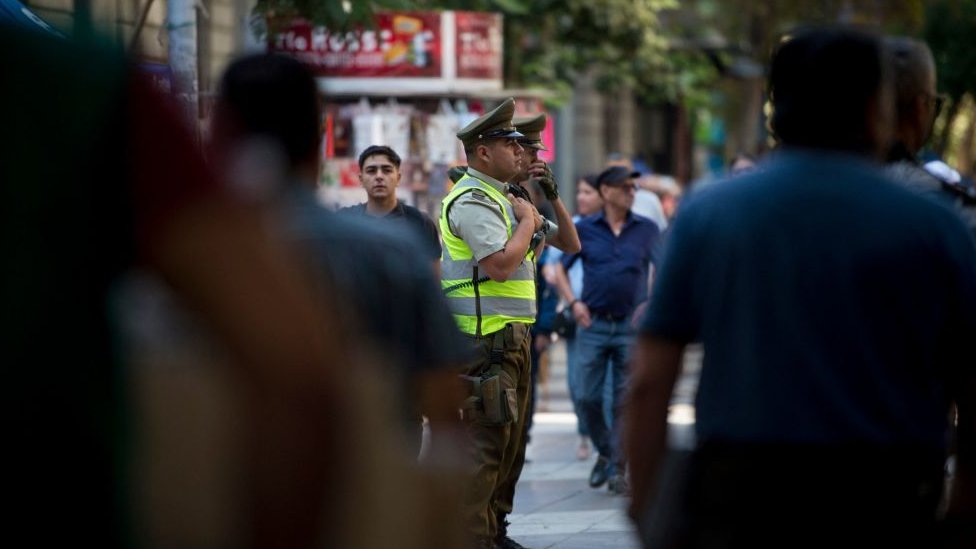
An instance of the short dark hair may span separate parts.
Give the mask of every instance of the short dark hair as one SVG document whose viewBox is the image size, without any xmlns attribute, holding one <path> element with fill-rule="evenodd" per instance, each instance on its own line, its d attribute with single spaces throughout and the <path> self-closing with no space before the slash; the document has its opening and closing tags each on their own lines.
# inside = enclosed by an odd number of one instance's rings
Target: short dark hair
<svg viewBox="0 0 976 549">
<path fill-rule="evenodd" d="M 478 146 L 487 144 L 489 140 L 487 139 L 479 139 L 466 144 L 462 143 L 463 149 L 465 153 L 466 158 L 468 158 L 475 153 Z"/>
<path fill-rule="evenodd" d="M 368 157 L 376 155 L 381 155 L 386 156 L 389 161 L 398 169 L 401 167 L 401 158 L 393 149 L 388 146 L 382 145 L 371 145 L 364 150 L 360 155 L 358 159 L 359 168 L 362 170 L 365 162 Z"/>
<path fill-rule="evenodd" d="M 318 91 L 313 73 L 300 61 L 282 54 L 267 53 L 249 55 L 232 62 L 222 77 L 219 92 L 219 102 L 230 111 L 245 132 L 267 136 L 281 144 L 287 155 L 291 167 L 294 168 L 318 154 L 321 139 L 320 126 L 321 116 Z"/>
<path fill-rule="evenodd" d="M 780 43 L 772 59 L 768 84 L 768 94 L 773 107 L 769 128 L 781 142 L 788 145 L 868 153 L 876 147 L 870 126 L 870 109 L 878 104 L 888 83 L 884 52 L 880 38 L 866 32 L 849 28 L 836 27 L 804 29 Z"/>
</svg>

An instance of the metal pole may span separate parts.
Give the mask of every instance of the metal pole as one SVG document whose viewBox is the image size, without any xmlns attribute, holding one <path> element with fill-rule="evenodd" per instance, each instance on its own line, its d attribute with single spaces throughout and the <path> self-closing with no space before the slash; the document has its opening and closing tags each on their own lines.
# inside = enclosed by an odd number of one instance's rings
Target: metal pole
<svg viewBox="0 0 976 549">
<path fill-rule="evenodd" d="M 169 63 L 173 80 L 172 90 L 185 114 L 186 121 L 196 124 L 197 96 L 197 37 L 196 30 L 197 24 L 194 0 L 167 0 L 168 8 L 166 26 L 169 36 Z"/>
<path fill-rule="evenodd" d="M 133 35 L 130 41 L 128 50 L 135 53 L 138 40 L 147 20 L 150 10 L 155 0 L 147 0 L 147 1 L 142 10 Z"/>
</svg>

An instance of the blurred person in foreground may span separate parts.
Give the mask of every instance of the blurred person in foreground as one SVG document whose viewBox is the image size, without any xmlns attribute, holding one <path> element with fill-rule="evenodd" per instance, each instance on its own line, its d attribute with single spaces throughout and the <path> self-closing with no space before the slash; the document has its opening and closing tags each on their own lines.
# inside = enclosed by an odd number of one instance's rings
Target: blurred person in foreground
<svg viewBox="0 0 976 549">
<path fill-rule="evenodd" d="M 441 253 L 440 238 L 434 222 L 424 213 L 412 206 L 405 204 L 397 198 L 396 190 L 399 185 L 401 177 L 401 157 L 389 146 L 371 145 L 360 154 L 358 161 L 360 170 L 359 179 L 367 195 L 367 202 L 338 210 L 341 214 L 364 216 L 375 219 L 381 219 L 389 221 L 414 232 L 423 243 L 435 268 L 435 273 L 439 273 L 439 262 Z"/>
<path fill-rule="evenodd" d="M 879 164 L 891 137 L 892 100 L 880 39 L 850 29 L 805 30 L 781 43 L 772 60 L 768 87 L 773 109 L 770 126 L 780 143 L 761 172 L 739 176 L 736 185 L 716 185 L 689 196 L 677 217 L 639 338 L 627 415 L 626 444 L 631 463 L 635 497 L 629 511 L 646 537 L 655 527 L 644 521 L 655 493 L 665 482 L 658 469 L 665 460 L 668 406 L 686 344 L 700 340 L 705 350 L 696 405 L 697 446 L 682 496 L 681 509 L 686 547 L 823 546 L 832 544 L 911 547 L 937 547 L 936 508 L 942 488 L 948 406 L 954 399 L 959 407 L 960 466 L 948 512 L 953 522 L 973 532 L 974 371 L 969 346 L 976 329 L 976 251 L 962 223 L 939 205 L 922 200 L 884 179 Z"/>
<path fill-rule="evenodd" d="M 318 202 L 314 192 L 319 171 L 320 103 L 314 76 L 299 60 L 276 54 L 259 54 L 241 58 L 230 65 L 223 76 L 215 112 L 214 147 L 218 160 L 232 173 L 242 173 L 233 166 L 253 157 L 255 143 L 281 155 L 283 168 L 273 186 L 288 237 L 304 250 L 310 278 L 336 288 L 340 293 L 334 313 L 349 328 L 347 345 L 363 344 L 357 350 L 383 366 L 378 372 L 395 392 L 379 401 L 360 402 L 361 407 L 382 411 L 381 419 L 400 428 L 402 449 L 391 444 L 394 455 L 377 455 L 364 450 L 376 446 L 370 438 L 384 436 L 384 425 L 373 425 L 365 432 L 363 422 L 351 421 L 331 452 L 348 454 L 356 463 L 344 472 L 344 482 L 334 489 L 346 505 L 331 510 L 339 528 L 360 527 L 346 543 L 353 547 L 380 546 L 384 541 L 399 547 L 450 547 L 457 542 L 451 512 L 456 508 L 448 470 L 439 468 L 457 465 L 450 456 L 458 451 L 460 432 L 456 416 L 461 389 L 454 369 L 470 356 L 465 342 L 459 334 L 429 266 L 429 253 L 415 237 L 385 223 L 336 215 Z M 429 418 L 434 436 L 426 452 L 425 471 L 440 475 L 412 481 L 416 471 L 403 465 L 415 460 L 419 449 L 421 412 Z M 377 529 L 372 521 L 382 513 L 385 527 Z M 358 372 L 345 372 L 341 375 L 355 377 Z M 435 492 L 433 482 L 443 485 Z M 435 494 L 443 501 L 433 502 Z"/>
<path fill-rule="evenodd" d="M 914 191 L 946 203 L 956 210 L 976 238 L 976 198 L 967 187 L 949 173 L 926 169 L 918 156 L 931 134 L 933 125 L 941 107 L 942 97 L 937 93 L 935 63 L 929 48 L 924 42 L 906 37 L 886 37 L 885 45 L 893 61 L 896 109 L 895 142 L 887 153 L 888 176 Z M 936 173 L 944 174 L 940 178 Z"/>
<path fill-rule="evenodd" d="M 40 546 L 66 546 L 83 543 L 101 547 L 150 546 L 162 540 L 145 539 L 131 474 L 143 433 L 137 431 L 129 366 L 122 358 L 120 327 L 112 312 L 117 283 L 136 265 L 161 276 L 180 298 L 206 321 L 231 353 L 252 408 L 238 419 L 248 433 L 243 479 L 236 503 L 243 514 L 235 532 L 237 544 L 250 547 L 308 547 L 318 536 L 317 525 L 324 492 L 306 490 L 307 485 L 326 485 L 343 456 L 326 451 L 339 432 L 335 420 L 348 417 L 347 385 L 338 373 L 350 360 L 336 335 L 336 322 L 309 304 L 320 297 L 329 311 L 328 293 L 317 297 L 302 280 L 294 251 L 264 228 L 265 209 L 242 201 L 206 168 L 174 106 L 155 94 L 148 83 L 116 54 L 91 43 L 64 40 L 0 26 L 0 64 L 5 82 L 0 88 L 0 114 L 5 128 L 0 139 L 0 179 L 3 191 L 0 244 L 6 267 L 0 277 L 3 310 L 0 348 L 4 348 L 6 460 L 4 490 L 16 504 L 7 512 L 8 536 Z M 272 457 L 266 448 L 289 449 Z"/>
<path fill-rule="evenodd" d="M 597 188 L 603 200 L 603 210 L 576 223 L 583 247 L 578 253 L 564 256 L 561 264 L 566 270 L 578 259 L 582 261 L 584 272 L 582 293 L 576 295 L 569 285 L 559 287 L 564 300 L 569 303 L 578 325 L 577 335 L 581 384 L 580 406 L 594 445 L 599 454 L 589 477 L 589 485 L 595 489 L 607 483 L 610 491 L 619 495 L 627 494 L 626 463 L 619 442 L 622 399 L 629 375 L 631 350 L 636 322 L 646 306 L 649 272 L 660 231 L 653 221 L 632 212 L 638 173 L 621 166 L 611 166 L 597 177 Z M 609 417 L 604 411 L 608 384 L 611 388 Z"/>
<path fill-rule="evenodd" d="M 561 337 L 565 340 L 567 363 L 567 380 L 570 397 L 577 420 L 577 430 L 579 440 L 576 451 L 577 460 L 587 460 L 590 456 L 589 431 L 586 425 L 585 416 L 580 409 L 581 385 L 581 377 L 579 373 L 577 341 L 576 335 L 578 328 L 574 317 L 572 327 L 567 335 Z M 568 286 L 573 295 L 581 295 L 583 286 L 583 264 L 579 256 L 568 269 L 563 267 L 561 261 L 563 253 L 556 248 L 548 255 L 544 272 L 558 293 L 566 293 L 559 288 Z M 597 174 L 589 174 L 577 180 L 576 213 L 571 220 L 575 223 L 584 217 L 600 212 L 604 204 L 596 187 Z M 564 308 L 570 308 L 569 301 L 562 301 Z M 569 311 L 570 317 L 573 311 Z"/>
</svg>

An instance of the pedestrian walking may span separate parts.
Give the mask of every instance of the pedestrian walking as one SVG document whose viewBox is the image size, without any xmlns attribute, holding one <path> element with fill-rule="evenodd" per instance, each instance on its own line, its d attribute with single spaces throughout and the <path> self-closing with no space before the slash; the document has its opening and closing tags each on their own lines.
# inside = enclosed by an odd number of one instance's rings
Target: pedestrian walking
<svg viewBox="0 0 976 549">
<path fill-rule="evenodd" d="M 147 516 L 162 512 L 182 522 L 179 532 L 212 526 L 206 517 L 188 516 L 184 509 L 159 509 L 140 495 L 142 466 L 166 452 L 147 445 L 136 379 L 132 356 L 119 315 L 124 285 L 135 271 L 158 279 L 195 313 L 224 350 L 228 373 L 249 395 L 252 409 L 276 412 L 268 415 L 228 412 L 249 441 L 242 449 L 240 484 L 234 486 L 237 527 L 229 538 L 195 537 L 199 545 L 308 546 L 317 538 L 318 508 L 326 494 L 289 482 L 297 473 L 313 479 L 327 478 L 343 459 L 321 449 L 338 432 L 333 421 L 349 419 L 350 408 L 341 400 L 356 388 L 338 374 L 351 360 L 328 310 L 311 306 L 319 296 L 298 273 L 299 256 L 274 234 L 271 209 L 242 200 L 204 161 L 175 104 L 159 93 L 120 53 L 79 37 L 67 38 L 0 23 L 0 62 L 5 80 L 0 92 L 2 186 L 5 198 L 0 223 L 0 246 L 5 264 L 0 280 L 3 314 L 0 320 L 0 341 L 6 385 L 4 438 L 7 449 L 4 491 L 14 503 L 6 513 L 7 536 L 43 546 L 137 547 L 160 541 L 147 532 Z M 187 367 L 187 349 L 167 339 L 168 366 Z M 199 337 L 199 325 L 179 325 Z M 208 516 L 227 516 L 228 509 L 221 507 Z M 266 448 L 287 448 L 292 451 L 272 454 Z"/>
<path fill-rule="evenodd" d="M 280 216 L 288 221 L 284 235 L 305 253 L 309 279 L 337 288 L 332 314 L 342 318 L 344 347 L 370 358 L 374 370 L 344 372 L 345 376 L 362 381 L 380 379 L 383 383 L 373 401 L 355 403 L 358 417 L 343 423 L 341 433 L 325 451 L 345 454 L 344 465 L 329 486 L 317 486 L 312 478 L 298 478 L 294 481 L 309 483 L 305 491 L 326 490 L 330 495 L 326 536 L 333 545 L 349 547 L 455 547 L 462 533 L 451 516 L 457 506 L 451 497 L 449 471 L 440 469 L 460 441 L 451 437 L 459 428 L 456 408 L 461 393 L 455 369 L 469 357 L 466 341 L 457 329 L 429 265 L 430 253 L 419 240 L 390 224 L 339 215 L 321 205 L 314 194 L 320 160 L 319 97 L 312 71 L 296 59 L 276 54 L 254 54 L 234 61 L 223 74 L 216 108 L 215 149 L 222 165 L 232 166 L 255 138 L 282 148 L 287 161 L 274 200 Z M 433 432 L 430 462 L 416 464 L 421 441 L 421 413 L 429 419 Z M 376 529 L 374 520 L 382 513 L 387 528 Z"/>
<path fill-rule="evenodd" d="M 738 175 L 735 185 L 713 185 L 689 196 L 676 219 L 639 337 L 627 417 L 627 445 L 634 490 L 631 512 L 649 545 L 656 525 L 643 521 L 655 492 L 666 483 L 659 470 L 665 459 L 668 405 L 686 344 L 700 340 L 705 348 L 696 408 L 697 447 L 678 514 L 684 521 L 684 545 L 688 547 L 821 547 L 838 543 L 853 546 L 937 547 L 936 510 L 943 483 L 948 407 L 954 399 L 959 406 L 960 475 L 972 475 L 974 376 L 970 340 L 976 329 L 976 251 L 963 223 L 942 206 L 918 198 L 885 178 L 879 165 L 891 137 L 890 83 L 880 38 L 848 29 L 817 29 L 798 32 L 781 43 L 772 60 L 768 86 L 772 110 L 770 126 L 779 143 L 759 171 Z M 947 515 L 972 535 L 975 515 L 973 485 L 961 480 L 954 485 Z"/>
<path fill-rule="evenodd" d="M 570 397 L 577 420 L 577 431 L 579 439 L 576 451 L 577 460 L 587 460 L 590 456 L 590 435 L 580 405 L 581 387 L 582 379 L 579 372 L 577 325 L 568 301 L 562 301 L 564 310 L 559 315 L 568 314 L 572 321 L 572 325 L 561 337 L 564 341 L 566 349 L 567 371 L 567 380 Z M 563 268 L 561 260 L 564 254 L 556 248 L 549 256 L 546 267 L 551 273 L 553 284 L 557 291 L 563 295 L 582 296 L 583 286 L 583 264 L 578 255 L 576 261 L 567 269 Z M 596 187 L 597 174 L 583 176 L 577 181 L 576 212 L 572 220 L 574 224 L 584 217 L 594 214 L 602 209 L 603 202 Z"/>
<path fill-rule="evenodd" d="M 886 158 L 888 174 L 899 183 L 916 192 L 947 204 L 956 211 L 970 228 L 972 234 L 976 237 L 976 193 L 959 181 L 938 177 L 924 167 L 918 156 L 931 134 L 933 125 L 941 109 L 943 97 L 937 93 L 935 63 L 928 45 L 921 41 L 906 37 L 886 37 L 885 45 L 893 62 L 895 90 L 895 138 Z"/>
<path fill-rule="evenodd" d="M 613 166 L 601 172 L 595 183 L 604 203 L 603 210 L 576 223 L 582 246 L 581 252 L 564 256 L 561 262 L 566 270 L 578 259 L 582 261 L 584 274 L 582 294 L 576 296 L 568 285 L 561 286 L 563 297 L 570 305 L 578 325 L 577 335 L 581 384 L 580 406 L 593 442 L 599 454 L 589 479 L 590 486 L 597 488 L 609 481 L 609 490 L 617 494 L 626 494 L 628 490 L 625 461 L 619 445 L 621 400 L 628 376 L 630 351 L 633 341 L 635 316 L 639 316 L 646 305 L 648 272 L 660 231 L 654 222 L 631 211 L 636 190 L 635 179 L 641 175 L 621 166 Z M 611 411 L 609 419 L 604 412 L 604 397 L 607 383 L 611 384 Z"/>
</svg>

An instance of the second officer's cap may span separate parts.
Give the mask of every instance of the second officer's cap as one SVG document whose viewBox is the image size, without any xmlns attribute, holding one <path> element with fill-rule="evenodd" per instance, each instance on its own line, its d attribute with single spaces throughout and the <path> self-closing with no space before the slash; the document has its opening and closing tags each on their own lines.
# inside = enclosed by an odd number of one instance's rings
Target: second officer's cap
<svg viewBox="0 0 976 549">
<path fill-rule="evenodd" d="M 548 150 L 545 146 L 542 141 L 541 133 L 546 126 L 547 118 L 545 112 L 530 116 L 516 117 L 513 122 L 519 132 L 525 135 L 518 140 L 523 146 L 545 151 Z"/>
<path fill-rule="evenodd" d="M 506 138 L 519 138 L 524 136 L 516 130 L 513 120 L 515 105 L 514 99 L 510 98 L 504 101 L 497 107 L 474 120 L 456 134 L 466 147 L 483 139 Z"/>
</svg>

